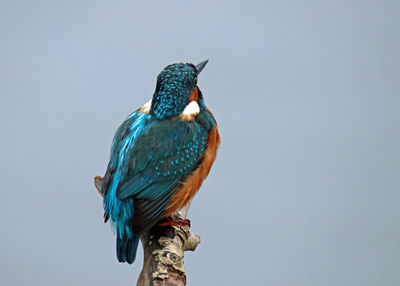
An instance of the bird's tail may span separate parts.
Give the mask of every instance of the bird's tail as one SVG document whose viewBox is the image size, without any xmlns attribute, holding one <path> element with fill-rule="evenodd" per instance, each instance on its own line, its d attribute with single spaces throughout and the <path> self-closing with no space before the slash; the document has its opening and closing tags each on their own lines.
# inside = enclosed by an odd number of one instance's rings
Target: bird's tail
<svg viewBox="0 0 400 286">
<path fill-rule="evenodd" d="M 117 253 L 117 257 L 119 262 L 126 262 L 130 264 L 131 264 L 135 261 L 138 244 L 139 240 L 139 236 L 135 235 L 135 234 L 130 238 L 129 239 L 126 233 L 122 239 L 117 235 L 116 247 Z"/>
</svg>

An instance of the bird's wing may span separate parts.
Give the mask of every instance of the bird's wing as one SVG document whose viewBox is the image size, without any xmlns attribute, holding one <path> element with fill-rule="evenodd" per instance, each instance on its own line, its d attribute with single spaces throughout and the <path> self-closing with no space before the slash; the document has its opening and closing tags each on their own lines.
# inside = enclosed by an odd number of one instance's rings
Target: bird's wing
<svg viewBox="0 0 400 286">
<path fill-rule="evenodd" d="M 105 194 L 112 188 L 116 189 L 121 181 L 125 180 L 129 165 L 128 164 L 127 156 L 131 151 L 140 133 L 144 131 L 146 125 L 146 121 L 149 115 L 136 111 L 129 115 L 117 130 L 113 139 L 109 163 L 105 174 L 103 178 L 102 187 L 102 193 Z"/>
<path fill-rule="evenodd" d="M 117 197 L 122 200 L 132 197 L 134 198 L 134 214 L 132 222 L 134 232 L 138 232 L 152 225 L 161 218 L 170 199 L 174 191 L 197 167 L 207 146 L 208 132 L 204 127 L 196 122 L 184 122 L 180 120 L 158 120 L 149 124 L 145 131 L 136 139 L 130 154 L 127 156 L 131 159 L 129 168 L 124 180 L 121 180 L 117 189 Z"/>
</svg>

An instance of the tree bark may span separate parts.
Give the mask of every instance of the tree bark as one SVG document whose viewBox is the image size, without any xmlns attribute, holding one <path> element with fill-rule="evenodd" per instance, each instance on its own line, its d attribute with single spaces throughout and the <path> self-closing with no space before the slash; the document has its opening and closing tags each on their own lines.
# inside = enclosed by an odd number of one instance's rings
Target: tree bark
<svg viewBox="0 0 400 286">
<path fill-rule="evenodd" d="M 157 224 L 148 232 L 141 235 L 141 240 L 144 252 L 144 258 L 143 267 L 137 282 L 137 286 L 151 286 L 155 285 L 176 286 L 181 286 L 186 285 L 186 271 L 184 265 L 184 251 L 194 251 L 200 242 L 200 237 L 190 231 L 189 226 L 173 226 L 161 227 Z M 171 216 L 175 219 L 186 219 L 190 203 L 179 211 L 176 212 Z M 105 196 L 101 191 L 102 176 L 95 176 L 94 183 L 101 196 Z"/>
</svg>

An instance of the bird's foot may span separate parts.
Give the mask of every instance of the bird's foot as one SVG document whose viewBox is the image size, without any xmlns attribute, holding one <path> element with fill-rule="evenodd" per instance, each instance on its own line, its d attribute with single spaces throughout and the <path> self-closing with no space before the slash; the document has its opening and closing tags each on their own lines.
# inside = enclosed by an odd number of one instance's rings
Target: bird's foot
<svg viewBox="0 0 400 286">
<path fill-rule="evenodd" d="M 191 223 L 189 219 L 180 219 L 174 218 L 174 219 L 171 217 L 167 217 L 169 218 L 164 219 L 160 224 L 161 227 L 172 226 L 189 226 L 190 228 Z"/>
</svg>

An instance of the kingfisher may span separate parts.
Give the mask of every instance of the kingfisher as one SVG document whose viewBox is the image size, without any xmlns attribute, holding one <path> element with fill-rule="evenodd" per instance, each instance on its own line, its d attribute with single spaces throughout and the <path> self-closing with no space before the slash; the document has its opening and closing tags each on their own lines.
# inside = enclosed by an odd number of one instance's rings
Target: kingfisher
<svg viewBox="0 0 400 286">
<path fill-rule="evenodd" d="M 188 63 L 177 63 L 169 65 L 163 69 L 157 78 L 155 91 L 151 100 L 129 115 L 117 130 L 112 142 L 110 158 L 101 187 L 101 191 L 104 195 L 103 201 L 105 222 L 110 220 L 116 235 L 116 249 L 118 261 L 132 264 L 135 259 L 140 235 L 156 225 L 188 225 L 191 221 L 174 219 L 172 214 L 189 204 L 207 176 L 215 160 L 220 141 L 216 120 L 205 104 L 202 93 L 197 85 L 198 76 L 209 60 L 207 60 L 195 65 Z"/>
</svg>

